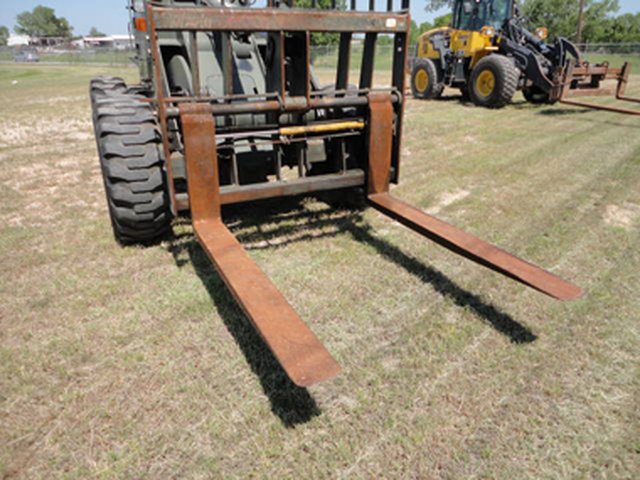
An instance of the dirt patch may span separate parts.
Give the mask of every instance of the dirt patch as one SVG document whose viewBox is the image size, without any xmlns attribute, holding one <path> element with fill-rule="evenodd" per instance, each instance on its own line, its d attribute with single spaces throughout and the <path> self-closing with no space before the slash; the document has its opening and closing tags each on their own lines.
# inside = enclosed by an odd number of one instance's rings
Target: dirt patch
<svg viewBox="0 0 640 480">
<path fill-rule="evenodd" d="M 606 223 L 612 226 L 620 227 L 628 229 L 636 228 L 640 222 L 640 205 L 632 203 L 626 202 L 622 205 L 624 206 L 608 205 L 606 208 L 603 218 Z"/>
<path fill-rule="evenodd" d="M 452 192 L 446 192 L 441 195 L 438 200 L 437 204 L 433 206 L 426 210 L 429 214 L 435 215 L 440 212 L 443 208 L 463 199 L 469 196 L 472 193 L 468 190 L 464 189 L 459 189 Z"/>
<path fill-rule="evenodd" d="M 7 121 L 0 123 L 0 146 L 7 147 L 18 147 L 44 143 L 45 144 L 50 144 L 51 140 L 58 141 L 67 138 L 71 141 L 84 140 L 89 140 L 92 138 L 91 131 L 91 122 L 89 118 L 49 119 L 35 118 L 19 121 Z"/>
</svg>

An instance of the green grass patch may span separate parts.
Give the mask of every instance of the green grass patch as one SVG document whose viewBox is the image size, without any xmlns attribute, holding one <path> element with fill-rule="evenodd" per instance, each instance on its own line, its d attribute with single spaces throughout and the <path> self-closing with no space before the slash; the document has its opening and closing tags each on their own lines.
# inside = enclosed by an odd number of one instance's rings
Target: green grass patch
<svg viewBox="0 0 640 480">
<path fill-rule="evenodd" d="M 314 198 L 281 200 L 225 210 L 225 222 L 344 368 L 337 379 L 306 389 L 295 388 L 287 379 L 196 242 L 187 218 L 175 221 L 174 237 L 156 246 L 120 248 L 112 238 L 92 131 L 88 87 L 91 77 L 110 73 L 136 81 L 135 68 L 0 64 L 0 99 L 4 106 L 0 129 L 0 298 L 0 476 L 10 478 L 558 478 L 633 478 L 638 470 L 637 411 L 640 292 L 640 142 L 638 118 L 562 105 L 532 106 L 518 94 L 511 105 L 497 111 L 473 107 L 449 90 L 442 101 L 406 100 L 400 185 L 392 187 L 396 196 L 584 287 L 588 296 L 574 303 L 558 303 L 440 248 L 372 210 L 335 210 Z M 640 96 L 638 75 L 631 77 L 628 95 Z"/>
</svg>

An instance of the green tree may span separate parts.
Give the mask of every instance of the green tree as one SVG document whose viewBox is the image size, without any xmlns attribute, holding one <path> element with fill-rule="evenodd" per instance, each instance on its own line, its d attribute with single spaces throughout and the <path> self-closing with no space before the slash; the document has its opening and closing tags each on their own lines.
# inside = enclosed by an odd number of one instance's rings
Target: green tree
<svg viewBox="0 0 640 480">
<path fill-rule="evenodd" d="M 427 0 L 427 5 L 426 3 L 425 9 L 427 12 L 431 12 L 447 7 L 451 10 L 453 9 L 454 0 Z"/>
<path fill-rule="evenodd" d="M 522 12 L 527 19 L 528 27 L 533 28 L 543 26 L 548 29 L 552 37 L 563 37 L 572 38 L 576 36 L 579 12 L 579 0 L 528 0 L 523 3 Z M 585 0 L 583 41 L 588 42 L 606 41 L 607 31 L 613 17 L 611 15 L 619 10 L 619 4 L 617 0 Z"/>
<path fill-rule="evenodd" d="M 8 39 L 10 35 L 9 29 L 8 28 L 4 26 L 0 26 L 0 46 L 6 46 L 8 43 Z"/>
<path fill-rule="evenodd" d="M 640 13 L 633 14 L 627 13 L 611 19 L 608 23 L 605 30 L 604 38 L 596 41 L 600 42 L 621 43 L 626 42 L 631 43 L 640 42 Z"/>
<path fill-rule="evenodd" d="M 313 46 L 324 45 L 335 45 L 339 43 L 340 36 L 338 33 L 316 32 L 311 34 L 311 43 Z M 317 0 L 317 9 L 331 9 L 332 0 Z M 312 0 L 298 0 L 296 3 L 296 7 L 303 8 L 312 8 Z M 346 0 L 337 0 L 336 5 L 336 10 L 346 10 Z"/>
<path fill-rule="evenodd" d="M 56 17 L 53 9 L 42 6 L 36 6 L 31 12 L 27 11 L 19 14 L 16 19 L 17 23 L 15 29 L 16 33 L 23 34 L 33 37 L 71 37 L 73 29 L 65 18 L 60 17 Z"/>
<path fill-rule="evenodd" d="M 106 37 L 106 34 L 103 33 L 99 31 L 96 27 L 92 27 L 90 30 L 88 35 L 91 37 Z"/>
<path fill-rule="evenodd" d="M 419 30 L 419 28 L 416 22 L 412 19 L 411 21 L 410 28 L 410 33 L 409 44 L 411 45 L 416 43 L 419 35 L 420 35 Z"/>
<path fill-rule="evenodd" d="M 449 26 L 452 23 L 453 15 L 452 13 L 448 13 L 446 14 L 435 18 L 433 26 L 434 28 L 443 27 Z"/>
<path fill-rule="evenodd" d="M 412 19 L 411 23 L 410 36 L 410 44 L 414 44 L 418 41 L 419 36 L 435 27 L 431 22 L 423 22 L 418 26 Z"/>
<path fill-rule="evenodd" d="M 410 32 L 409 45 L 415 45 L 417 42 L 420 35 L 429 29 L 426 27 L 431 27 L 431 24 L 427 22 L 419 25 L 413 20 L 411 20 Z"/>
<path fill-rule="evenodd" d="M 422 34 L 434 28 L 434 26 L 432 23 L 428 22 L 424 22 L 420 24 L 419 29 L 419 34 Z"/>
</svg>

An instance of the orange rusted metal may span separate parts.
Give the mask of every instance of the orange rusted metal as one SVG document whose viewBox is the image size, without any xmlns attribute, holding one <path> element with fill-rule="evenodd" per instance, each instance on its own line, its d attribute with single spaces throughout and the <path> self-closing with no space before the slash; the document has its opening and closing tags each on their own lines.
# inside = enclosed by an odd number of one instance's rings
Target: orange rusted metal
<svg viewBox="0 0 640 480">
<path fill-rule="evenodd" d="M 626 96 L 625 92 L 632 65 L 627 62 L 620 68 L 612 68 L 606 63 L 599 65 L 591 65 L 586 63 L 570 66 L 566 69 L 563 85 L 559 99 L 560 103 L 587 108 L 631 115 L 640 115 L 640 110 L 629 109 L 615 106 L 603 105 L 570 99 L 570 97 L 589 96 L 599 96 L 615 94 L 617 100 L 635 103 L 640 103 L 640 99 Z M 615 90 L 600 88 L 600 82 L 611 80 L 617 81 Z"/>
<path fill-rule="evenodd" d="M 341 368 L 224 224 L 220 208 L 225 204 L 335 189 L 365 187 L 370 205 L 429 239 L 469 259 L 563 301 L 578 298 L 584 293 L 580 288 L 391 197 L 388 186 L 398 178 L 404 96 L 406 49 L 409 30 L 408 0 L 402 0 L 402 14 L 390 13 L 392 2 L 387 2 L 388 13 L 350 13 L 273 8 L 268 10 L 201 8 L 167 8 L 149 4 L 148 14 L 157 88 L 155 92 L 174 210 L 190 209 L 195 236 L 228 288 L 292 381 L 301 387 L 337 376 Z M 232 31 L 269 32 L 271 69 L 267 75 L 267 92 L 234 91 L 234 65 L 230 37 Z M 190 39 L 188 53 L 193 81 L 190 95 L 161 88 L 165 84 L 157 32 L 186 31 Z M 341 32 L 341 52 L 334 90 L 325 90 L 312 83 L 309 51 L 310 31 Z M 224 86 L 217 96 L 202 88 L 199 70 L 198 31 L 221 31 L 220 61 Z M 377 34 L 395 33 L 391 87 L 372 88 L 373 63 Z M 261 159 L 274 167 L 256 181 L 241 182 L 234 144 L 244 149 L 267 145 L 273 149 Z M 354 32 L 366 33 L 358 88 L 348 88 L 351 37 Z M 186 165 L 187 192 L 173 190 L 172 153 L 180 160 L 183 152 Z M 325 169 L 316 170 L 302 148 L 312 143 L 325 145 Z M 281 175 L 282 157 L 286 156 L 290 168 L 298 167 L 299 177 L 291 181 Z M 234 120 L 243 115 L 264 116 L 262 120 L 247 124 Z M 178 138 L 170 126 L 179 128 Z M 304 41 L 303 49 L 292 48 Z M 617 90 L 623 95 L 624 85 Z"/>
<path fill-rule="evenodd" d="M 388 192 L 369 195 L 368 200 L 370 204 L 383 213 L 442 246 L 464 257 L 557 299 L 564 300 L 575 300 L 581 298 L 584 294 L 583 289 L 525 261 L 421 211 L 393 197 Z"/>
<path fill-rule="evenodd" d="M 574 300 L 583 296 L 584 292 L 581 288 L 529 263 L 425 213 L 389 195 L 389 174 L 391 162 L 392 116 L 391 98 L 387 95 L 371 95 L 370 100 L 369 152 L 368 203 L 379 211 L 444 247 L 477 263 L 560 300 Z"/>
<path fill-rule="evenodd" d="M 267 31 L 306 32 L 310 31 L 376 33 L 404 33 L 408 27 L 408 16 L 391 12 L 343 12 L 335 10 L 271 9 L 266 15 L 263 9 L 228 9 L 220 16 L 204 15 L 197 9 L 165 7 L 153 7 L 155 29 L 170 31 L 182 30 L 217 31 Z"/>
<path fill-rule="evenodd" d="M 335 377 L 340 371 L 340 367 L 269 279 L 247 254 L 240 244 L 222 222 L 220 214 L 220 199 L 214 117 L 203 106 L 196 104 L 182 104 L 180 108 L 183 129 L 190 205 L 195 235 L 227 286 L 243 310 L 292 381 L 298 386 L 307 386 Z"/>
</svg>

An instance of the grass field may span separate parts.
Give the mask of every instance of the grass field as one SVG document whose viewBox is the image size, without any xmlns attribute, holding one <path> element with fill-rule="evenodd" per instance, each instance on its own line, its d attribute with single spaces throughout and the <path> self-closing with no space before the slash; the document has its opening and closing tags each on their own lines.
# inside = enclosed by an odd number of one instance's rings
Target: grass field
<svg viewBox="0 0 640 480">
<path fill-rule="evenodd" d="M 457 257 L 372 211 L 336 211 L 312 198 L 280 200 L 224 212 L 228 225 L 344 368 L 341 377 L 303 390 L 292 385 L 262 344 L 194 240 L 188 222 L 176 221 L 173 238 L 151 248 L 120 248 L 112 239 L 92 133 L 87 88 L 90 77 L 106 72 L 134 79 L 134 69 L 0 65 L 0 202 L 0 477 L 29 479 L 146 478 L 499 478 L 637 478 L 640 470 L 639 374 L 640 328 L 640 118 L 557 105 L 537 107 L 524 103 L 520 95 L 504 110 L 492 111 L 463 104 L 453 93 L 440 102 L 407 101 L 401 184 L 392 190 L 399 197 L 587 288 L 584 300 L 560 303 Z M 640 96 L 640 76 L 628 93 Z"/>
<path fill-rule="evenodd" d="M 640 54 L 636 53 L 622 54 L 610 54 L 588 53 L 584 55 L 584 60 L 594 63 L 608 62 L 613 67 L 620 67 L 626 62 L 631 62 L 633 72 L 638 72 L 638 66 L 640 66 Z M 335 69 L 338 61 L 338 52 L 336 47 L 331 48 L 321 47 L 317 47 L 312 58 L 316 68 L 330 68 Z M 393 50 L 391 45 L 383 45 L 378 48 L 376 52 L 375 65 L 377 70 L 391 70 L 393 62 Z M 351 65 L 358 65 L 362 62 L 363 48 L 360 44 L 352 48 L 351 57 Z"/>
<path fill-rule="evenodd" d="M 75 52 L 42 52 L 38 53 L 39 61 L 46 63 L 83 64 L 94 64 L 94 63 L 125 66 L 131 64 L 134 53 L 130 51 L 84 51 L 80 50 Z M 13 51 L 0 51 L 0 61 L 6 62 L 13 61 L 14 55 L 20 51 L 18 48 Z"/>
</svg>

